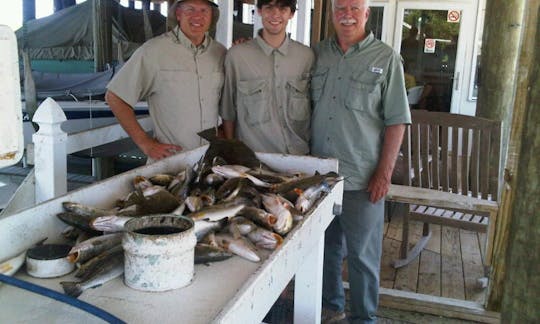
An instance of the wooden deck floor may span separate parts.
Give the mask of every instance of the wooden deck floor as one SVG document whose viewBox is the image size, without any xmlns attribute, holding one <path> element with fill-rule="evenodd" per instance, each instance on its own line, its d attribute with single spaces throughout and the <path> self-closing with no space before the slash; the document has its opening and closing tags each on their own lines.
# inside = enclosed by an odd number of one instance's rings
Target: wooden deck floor
<svg viewBox="0 0 540 324">
<path fill-rule="evenodd" d="M 386 222 L 384 230 L 383 253 L 381 264 L 380 283 L 381 287 L 421 293 L 428 295 L 446 297 L 483 303 L 485 298 L 486 289 L 481 288 L 476 280 L 484 276 L 483 268 L 485 234 L 467 231 L 449 227 L 442 227 L 438 225 L 430 225 L 432 236 L 426 247 L 419 257 L 406 266 L 396 270 L 392 266 L 392 261 L 398 258 L 402 234 L 402 215 L 399 211 L 392 214 L 390 223 Z M 410 225 L 410 243 L 415 244 L 422 235 L 422 223 L 413 221 Z"/>
</svg>

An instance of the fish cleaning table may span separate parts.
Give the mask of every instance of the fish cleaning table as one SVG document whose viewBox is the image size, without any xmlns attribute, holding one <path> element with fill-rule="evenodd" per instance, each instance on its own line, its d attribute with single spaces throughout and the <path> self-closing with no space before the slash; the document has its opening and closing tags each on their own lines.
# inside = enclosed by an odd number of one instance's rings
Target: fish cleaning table
<svg viewBox="0 0 540 324">
<path fill-rule="evenodd" d="M 186 287 L 166 292 L 155 293 L 138 291 L 125 286 L 121 277 L 94 289 L 87 290 L 78 298 L 102 309 L 129 323 L 260 323 L 289 281 L 295 276 L 294 323 L 320 323 L 324 231 L 332 220 L 334 205 L 342 205 L 343 182 L 338 182 L 325 198 L 319 202 L 315 209 L 287 235 L 282 245 L 276 250 L 265 254 L 262 262 L 254 263 L 236 256 L 224 261 L 195 266 L 195 273 L 192 283 Z M 62 210 L 62 201 L 72 201 L 100 207 L 111 207 L 116 199 L 125 195 L 131 190 L 132 179 L 137 175 L 150 176 L 157 173 L 177 172 L 183 167 L 195 164 L 206 151 L 207 146 L 176 155 L 153 164 L 135 169 L 53 199 L 0 220 L 0 262 L 19 254 L 47 236 L 47 243 L 57 242 L 65 225 L 55 215 Z M 3 283 L 0 287 L 0 320 L 7 323 L 22 322 L 90 323 L 102 321 L 98 318 L 66 304 L 7 285 Z M 337 161 L 332 159 L 319 159 L 311 157 L 258 153 L 258 158 L 275 170 L 287 172 L 300 171 L 308 173 L 337 171 Z M 28 276 L 22 267 L 15 277 L 61 292 L 60 281 L 73 281 L 73 274 L 54 279 L 37 279 Z"/>
</svg>

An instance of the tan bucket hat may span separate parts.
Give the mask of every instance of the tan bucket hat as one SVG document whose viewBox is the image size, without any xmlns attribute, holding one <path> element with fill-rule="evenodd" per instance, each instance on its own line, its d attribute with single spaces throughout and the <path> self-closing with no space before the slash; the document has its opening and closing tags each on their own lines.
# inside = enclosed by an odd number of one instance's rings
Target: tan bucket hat
<svg viewBox="0 0 540 324">
<path fill-rule="evenodd" d="M 187 0 L 175 0 L 168 9 L 167 24 L 171 29 L 177 26 L 176 13 L 176 9 L 178 5 L 182 2 Z M 219 18 L 219 12 L 218 5 L 214 2 L 210 0 L 206 0 L 207 3 L 211 6 L 212 10 L 212 22 L 210 28 L 210 30 L 215 29 L 215 27 Z"/>
</svg>

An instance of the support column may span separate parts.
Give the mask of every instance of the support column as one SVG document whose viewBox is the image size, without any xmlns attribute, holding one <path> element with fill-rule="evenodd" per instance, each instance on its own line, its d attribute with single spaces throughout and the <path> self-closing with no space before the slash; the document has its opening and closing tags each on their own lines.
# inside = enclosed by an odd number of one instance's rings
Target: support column
<svg viewBox="0 0 540 324">
<path fill-rule="evenodd" d="M 33 135 L 34 150 L 35 158 L 35 192 L 36 204 L 67 193 L 67 171 L 66 148 L 67 134 L 61 128 L 61 124 L 67 120 L 63 111 L 59 105 L 51 98 L 47 98 L 38 108 L 34 116 L 33 121 L 39 124 L 39 131 Z"/>
</svg>

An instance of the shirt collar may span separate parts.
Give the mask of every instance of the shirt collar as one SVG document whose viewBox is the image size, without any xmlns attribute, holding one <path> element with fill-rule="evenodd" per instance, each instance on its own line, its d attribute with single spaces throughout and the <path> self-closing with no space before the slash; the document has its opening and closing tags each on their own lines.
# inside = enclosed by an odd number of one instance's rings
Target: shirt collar
<svg viewBox="0 0 540 324">
<path fill-rule="evenodd" d="M 373 33 L 370 31 L 368 35 L 362 40 L 350 46 L 347 52 L 358 51 L 366 47 L 372 43 L 375 38 Z M 335 49 L 341 52 L 343 52 L 342 51 L 337 41 L 337 35 L 335 35 L 332 39 L 332 44 Z"/>
<path fill-rule="evenodd" d="M 203 41 L 200 46 L 195 46 L 189 39 L 182 31 L 179 26 L 177 26 L 172 30 L 174 37 L 175 35 L 175 41 L 180 44 L 187 48 L 192 50 L 195 52 L 199 50 L 203 51 L 207 49 L 207 48 L 210 43 L 210 37 L 207 32 Z"/>
<path fill-rule="evenodd" d="M 262 29 L 260 29 L 257 34 L 258 35 L 255 39 L 255 40 L 260 47 L 264 53 L 264 54 L 268 56 L 272 54 L 274 50 L 285 56 L 286 54 L 287 56 L 288 49 L 290 42 L 288 35 L 286 35 L 285 39 L 279 48 L 275 49 L 267 43 L 266 42 L 262 37 Z"/>
</svg>

